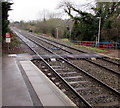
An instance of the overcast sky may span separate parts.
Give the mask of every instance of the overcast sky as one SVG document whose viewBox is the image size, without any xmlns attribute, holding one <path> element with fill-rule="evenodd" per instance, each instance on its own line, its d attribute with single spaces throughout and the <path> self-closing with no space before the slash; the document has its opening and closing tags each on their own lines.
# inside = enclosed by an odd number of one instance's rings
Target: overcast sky
<svg viewBox="0 0 120 108">
<path fill-rule="evenodd" d="M 13 10 L 9 12 L 9 19 L 12 21 L 19 21 L 23 20 L 26 21 L 39 19 L 39 13 L 44 10 L 49 10 L 51 12 L 59 11 L 57 9 L 57 7 L 60 1 L 63 1 L 61 0 L 12 0 L 14 4 L 13 4 L 11 8 L 13 9 Z M 79 3 L 82 3 L 86 0 L 70 0 L 72 1 L 76 2 L 75 1 Z"/>
</svg>

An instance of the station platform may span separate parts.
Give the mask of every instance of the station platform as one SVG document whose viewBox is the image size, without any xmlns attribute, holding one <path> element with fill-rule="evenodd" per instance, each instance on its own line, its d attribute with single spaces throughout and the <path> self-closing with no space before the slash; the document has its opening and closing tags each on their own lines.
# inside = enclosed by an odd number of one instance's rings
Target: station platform
<svg viewBox="0 0 120 108">
<path fill-rule="evenodd" d="M 2 95 L 2 106 L 65 106 L 63 107 L 74 106 L 75 108 L 75 104 L 61 91 L 53 84 L 53 82 L 48 79 L 41 70 L 40 70 L 28 59 L 23 59 L 25 55 L 22 55 L 22 56 L 14 54 L 15 55 L 3 55 L 3 73 L 2 88 L 3 86 Z M 23 57 L 22 59 L 20 58 Z"/>
</svg>

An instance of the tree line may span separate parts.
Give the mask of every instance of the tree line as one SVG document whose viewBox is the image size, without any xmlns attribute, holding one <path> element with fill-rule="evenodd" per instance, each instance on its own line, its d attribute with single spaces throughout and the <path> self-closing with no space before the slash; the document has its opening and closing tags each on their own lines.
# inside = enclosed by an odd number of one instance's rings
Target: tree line
<svg viewBox="0 0 120 108">
<path fill-rule="evenodd" d="M 18 28 L 26 30 L 30 32 L 34 32 L 40 34 L 38 33 L 46 34 L 55 38 L 57 37 L 57 33 L 58 34 L 58 38 L 69 38 L 69 33 L 70 35 L 69 28 L 72 28 L 73 22 L 68 19 L 65 20 L 60 18 L 56 18 L 52 17 L 53 18 L 47 19 L 32 21 L 24 22 L 26 21 L 15 22 L 11 24 L 18 27 Z"/>
<path fill-rule="evenodd" d="M 99 26 L 101 27 L 100 30 L 101 28 L 100 34 L 101 32 L 100 39 L 102 41 L 118 41 L 118 39 L 120 36 L 120 26 L 119 28 L 120 22 L 120 3 L 118 2 L 96 2 L 96 6 L 95 7 L 91 7 L 90 10 L 91 10 L 95 13 L 90 13 L 82 10 L 74 6 L 72 3 L 68 2 L 65 2 L 61 4 L 60 7 L 64 8 L 64 10 L 70 17 L 74 22 L 74 24 L 72 30 L 72 39 L 74 40 L 91 41 L 95 41 L 97 37 L 98 33 Z M 73 15 L 72 12 L 78 13 L 76 14 L 78 15 Z M 99 20 L 101 20 L 100 25 L 99 24 Z"/>
<path fill-rule="evenodd" d="M 2 6 L 2 38 L 4 39 L 5 38 L 5 34 L 10 31 L 8 26 L 9 24 L 8 15 L 9 17 L 8 12 L 9 11 L 11 10 L 11 5 L 14 4 L 7 1 L 3 1 L 5 0 L 1 1 L 1 3 L 0 3 Z"/>
<path fill-rule="evenodd" d="M 32 21 L 26 22 L 23 21 L 19 22 L 19 27 L 28 30 L 32 32 L 41 33 L 42 33 L 50 35 L 54 37 L 56 37 L 58 31 L 59 36 L 57 37 L 62 38 L 68 38 L 72 40 L 90 41 L 94 41 L 96 40 L 98 36 L 98 30 L 100 25 L 100 41 L 119 41 L 120 35 L 120 12 L 120 3 L 118 2 L 99 2 L 95 1 L 95 6 L 93 6 L 89 7 L 89 11 L 92 11 L 92 13 L 85 11 L 84 11 L 79 7 L 78 7 L 69 1 L 65 1 L 59 4 L 59 8 L 62 8 L 64 11 L 69 17 L 69 19 L 64 19 L 58 18 L 53 16 L 49 18 L 45 18 L 45 16 L 43 20 Z"/>
</svg>

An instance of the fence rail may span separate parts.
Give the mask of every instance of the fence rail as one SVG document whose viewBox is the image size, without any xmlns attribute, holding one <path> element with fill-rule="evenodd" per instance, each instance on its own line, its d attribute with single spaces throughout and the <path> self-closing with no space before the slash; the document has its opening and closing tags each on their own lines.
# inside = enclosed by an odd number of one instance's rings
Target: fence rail
<svg viewBox="0 0 120 108">
<path fill-rule="evenodd" d="M 120 43 L 116 42 L 99 42 L 99 44 L 94 41 L 79 41 L 71 40 L 71 42 L 78 45 L 82 45 L 89 46 L 102 48 L 113 49 L 120 49 Z"/>
</svg>

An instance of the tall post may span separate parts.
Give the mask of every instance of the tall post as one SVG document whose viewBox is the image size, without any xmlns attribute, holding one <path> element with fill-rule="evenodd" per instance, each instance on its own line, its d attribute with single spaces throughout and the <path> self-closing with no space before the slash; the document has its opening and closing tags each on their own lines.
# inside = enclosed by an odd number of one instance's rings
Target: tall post
<svg viewBox="0 0 120 108">
<path fill-rule="evenodd" d="M 56 28 L 56 37 L 58 40 L 58 28 Z"/>
<path fill-rule="evenodd" d="M 71 34 L 72 28 L 70 28 L 70 41 L 71 39 Z"/>
<path fill-rule="evenodd" d="M 99 17 L 99 24 L 98 37 L 98 41 L 97 42 L 99 47 L 100 38 L 100 34 L 101 24 L 101 17 Z"/>
</svg>

